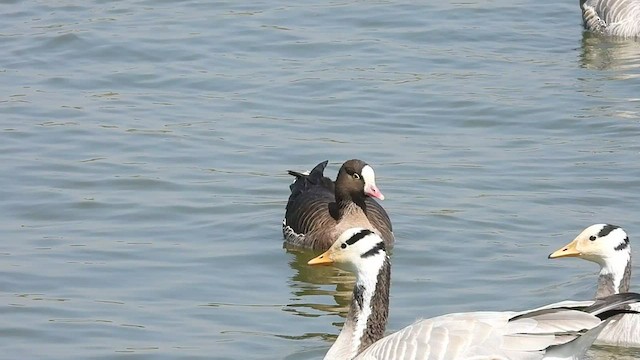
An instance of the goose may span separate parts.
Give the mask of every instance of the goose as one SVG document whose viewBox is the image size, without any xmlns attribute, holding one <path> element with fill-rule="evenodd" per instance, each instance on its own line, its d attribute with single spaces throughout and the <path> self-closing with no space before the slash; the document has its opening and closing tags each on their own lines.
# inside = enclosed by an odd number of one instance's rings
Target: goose
<svg viewBox="0 0 640 360">
<path fill-rule="evenodd" d="M 640 0 L 580 0 L 584 28 L 595 33 L 613 36 L 628 37 L 636 37 L 640 36 Z"/>
<path fill-rule="evenodd" d="M 363 227 L 373 230 L 383 238 L 387 247 L 392 247 L 394 240 L 391 222 L 389 217 L 384 209 L 374 198 L 384 201 L 384 196 L 376 185 L 374 169 L 362 160 L 352 159 L 343 163 L 338 173 L 335 183 L 323 174 L 328 161 L 321 162 L 308 174 L 288 170 L 288 173 L 296 178 L 294 182 L 290 187 L 291 192 L 288 201 L 282 227 L 285 243 L 292 246 L 324 251 L 328 249 L 339 235 L 348 228 L 357 227 Z"/>
<path fill-rule="evenodd" d="M 631 274 L 631 248 L 628 235 L 621 227 L 609 224 L 595 224 L 586 228 L 571 242 L 549 255 L 549 258 L 577 257 L 600 264 L 600 269 L 595 297 L 597 299 L 610 295 L 629 291 Z M 640 347 L 640 315 L 632 314 L 616 317 L 600 334 L 595 343 L 599 345 L 604 345 L 630 347 Z M 640 306 L 634 304 L 631 308 L 640 312 Z"/>
<path fill-rule="evenodd" d="M 449 314 L 419 321 L 384 338 L 384 333 L 388 314 L 390 275 L 390 262 L 386 252 L 385 242 L 375 233 L 368 229 L 355 228 L 346 230 L 327 251 L 309 261 L 309 265 L 334 265 L 357 275 L 350 308 L 342 331 L 323 359 L 328 360 L 373 359 L 396 360 L 429 359 L 466 360 L 491 360 L 576 359 L 582 356 L 608 321 L 609 317 L 629 311 L 621 308 L 628 304 L 640 301 L 640 294 L 633 293 L 612 295 L 599 300 L 589 307 L 583 309 L 562 307 L 516 312 L 474 312 Z"/>
</svg>

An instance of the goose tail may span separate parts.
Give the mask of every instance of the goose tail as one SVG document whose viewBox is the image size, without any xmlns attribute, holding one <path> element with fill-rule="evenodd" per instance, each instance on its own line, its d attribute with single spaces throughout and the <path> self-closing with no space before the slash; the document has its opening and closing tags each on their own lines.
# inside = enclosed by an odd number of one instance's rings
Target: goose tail
<svg viewBox="0 0 640 360">
<path fill-rule="evenodd" d="M 636 293 L 623 293 L 616 294 L 599 299 L 592 305 L 583 310 L 598 317 L 603 321 L 597 326 L 585 331 L 574 339 L 566 343 L 552 346 L 547 349 L 544 359 L 549 360 L 568 360 L 581 359 L 589 348 L 593 343 L 612 318 L 617 315 L 632 313 L 636 314 L 640 313 L 629 309 L 628 305 L 634 303 L 640 302 L 640 294 Z"/>
<path fill-rule="evenodd" d="M 323 174 L 324 170 L 328 163 L 328 159 L 316 165 L 310 172 L 299 172 L 291 170 L 287 171 L 289 175 L 296 177 L 296 179 L 305 178 L 319 178 L 323 176 Z"/>
<path fill-rule="evenodd" d="M 291 175 L 296 178 L 290 187 L 292 194 L 302 191 L 306 189 L 311 185 L 319 185 L 328 182 L 332 184 L 323 184 L 326 186 L 333 186 L 332 181 L 329 179 L 324 177 L 324 170 L 328 163 L 328 159 L 316 165 L 310 172 L 301 172 L 290 170 L 287 171 L 289 175 Z"/>
<path fill-rule="evenodd" d="M 562 344 L 550 346 L 547 350 L 543 359 L 546 360 L 574 360 L 581 359 L 589 348 L 609 322 L 610 319 L 603 321 L 597 326 L 588 330 L 570 341 Z"/>
</svg>

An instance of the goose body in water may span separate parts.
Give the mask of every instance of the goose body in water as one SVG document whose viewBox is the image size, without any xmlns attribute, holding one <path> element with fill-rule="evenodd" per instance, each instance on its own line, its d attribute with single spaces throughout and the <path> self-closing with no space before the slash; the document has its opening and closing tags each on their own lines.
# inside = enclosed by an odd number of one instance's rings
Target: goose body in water
<svg viewBox="0 0 640 360">
<path fill-rule="evenodd" d="M 343 231 L 355 227 L 362 227 L 375 231 L 383 238 L 387 247 L 392 246 L 394 241 L 391 222 L 385 210 L 374 198 L 383 200 L 384 196 L 376 185 L 374 169 L 362 160 L 352 159 L 344 163 L 339 170 L 335 183 L 323 174 L 328 161 L 321 162 L 308 174 L 292 171 L 288 172 L 297 178 L 290 186 L 291 192 L 287 205 L 282 228 L 286 244 L 296 247 L 309 248 L 323 251 L 328 249 Z"/>
<path fill-rule="evenodd" d="M 614 294 L 629 292 L 631 276 L 631 248 L 628 234 L 620 227 L 609 224 L 595 224 L 582 231 L 573 241 L 549 255 L 549 258 L 577 257 L 600 264 L 600 269 L 595 299 L 602 298 Z M 618 316 L 602 331 L 595 343 L 603 345 L 630 347 L 640 347 L 640 314 L 628 314 Z M 640 311 L 640 305 L 635 304 L 630 307 L 635 311 Z"/>
<path fill-rule="evenodd" d="M 581 0 L 580 4 L 582 11 L 583 22 L 585 29 L 589 30 L 596 33 L 613 36 L 628 37 L 640 37 L 640 0 Z"/>
<path fill-rule="evenodd" d="M 325 356 L 325 360 L 373 359 L 386 360 L 438 359 L 455 360 L 492 360 L 577 359 L 582 356 L 611 317 L 627 310 L 622 309 L 627 304 L 640 301 L 640 294 L 618 294 L 599 300 L 589 307 L 578 309 L 564 307 L 539 309 L 521 312 L 474 312 L 449 314 L 429 319 L 422 320 L 383 338 L 388 314 L 390 275 L 390 264 L 383 240 L 376 234 L 367 229 L 356 228 L 345 231 L 325 253 L 309 261 L 310 265 L 334 265 L 356 274 L 356 280 L 349 312 L 340 335 Z"/>
</svg>

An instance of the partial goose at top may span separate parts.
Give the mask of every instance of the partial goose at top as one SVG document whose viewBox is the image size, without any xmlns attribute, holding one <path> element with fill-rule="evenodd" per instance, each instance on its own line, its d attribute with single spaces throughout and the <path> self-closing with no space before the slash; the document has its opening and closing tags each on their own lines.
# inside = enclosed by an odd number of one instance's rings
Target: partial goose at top
<svg viewBox="0 0 640 360">
<path fill-rule="evenodd" d="M 414 359 L 435 360 L 501 360 L 578 359 L 583 355 L 612 316 L 627 312 L 625 305 L 640 302 L 640 294 L 631 293 L 617 294 L 598 300 L 587 308 L 551 307 L 521 312 L 477 312 L 449 314 L 419 321 L 393 334 L 383 337 L 388 315 L 390 276 L 390 262 L 386 252 L 385 243 L 378 235 L 367 229 L 357 228 L 346 230 L 326 252 L 307 262 L 311 265 L 334 265 L 357 274 L 350 309 L 342 330 L 337 339 L 326 355 L 325 360 L 375 359 L 384 360 L 410 360 Z"/>
<path fill-rule="evenodd" d="M 384 239 L 386 247 L 391 247 L 395 242 L 390 219 L 383 207 L 372 198 L 383 200 L 384 196 L 376 185 L 374 169 L 362 160 L 353 159 L 345 162 L 340 168 L 335 183 L 323 174 L 328 161 L 321 162 L 308 174 L 289 170 L 289 174 L 295 176 L 296 180 L 290 186 L 291 193 L 287 203 L 285 216 L 282 227 L 285 243 L 292 246 L 325 251 L 329 248 L 342 232 L 353 227 L 362 227 L 372 230 L 380 235 Z"/>
<path fill-rule="evenodd" d="M 577 257 L 594 262 L 600 265 L 600 269 L 595 297 L 597 299 L 614 294 L 628 292 L 630 287 L 631 273 L 631 248 L 628 235 L 621 227 L 609 224 L 595 224 L 584 229 L 573 241 L 549 255 L 549 258 Z M 629 347 L 640 347 L 640 314 L 629 314 L 616 317 L 611 322 L 601 333 L 595 343 L 601 345 L 605 345 Z M 635 304 L 630 308 L 640 312 L 640 305 Z"/>
<path fill-rule="evenodd" d="M 586 29 L 598 34 L 623 37 L 640 37 L 640 0 L 580 0 L 580 4 L 582 11 L 583 24 Z"/>
</svg>

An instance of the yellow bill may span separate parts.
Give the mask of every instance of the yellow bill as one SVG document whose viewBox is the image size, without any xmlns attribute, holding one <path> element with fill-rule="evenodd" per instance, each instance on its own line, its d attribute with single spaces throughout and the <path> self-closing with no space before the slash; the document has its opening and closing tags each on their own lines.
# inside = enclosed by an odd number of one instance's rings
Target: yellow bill
<svg viewBox="0 0 640 360">
<path fill-rule="evenodd" d="M 567 257 L 578 257 L 582 255 L 580 251 L 577 250 L 577 241 L 575 240 L 563 247 L 550 254 L 549 257 L 550 259 L 554 258 Z"/>
<path fill-rule="evenodd" d="M 331 249 L 328 250 L 322 254 L 308 261 L 308 265 L 330 265 L 334 263 L 334 262 L 331 258 Z"/>
</svg>

